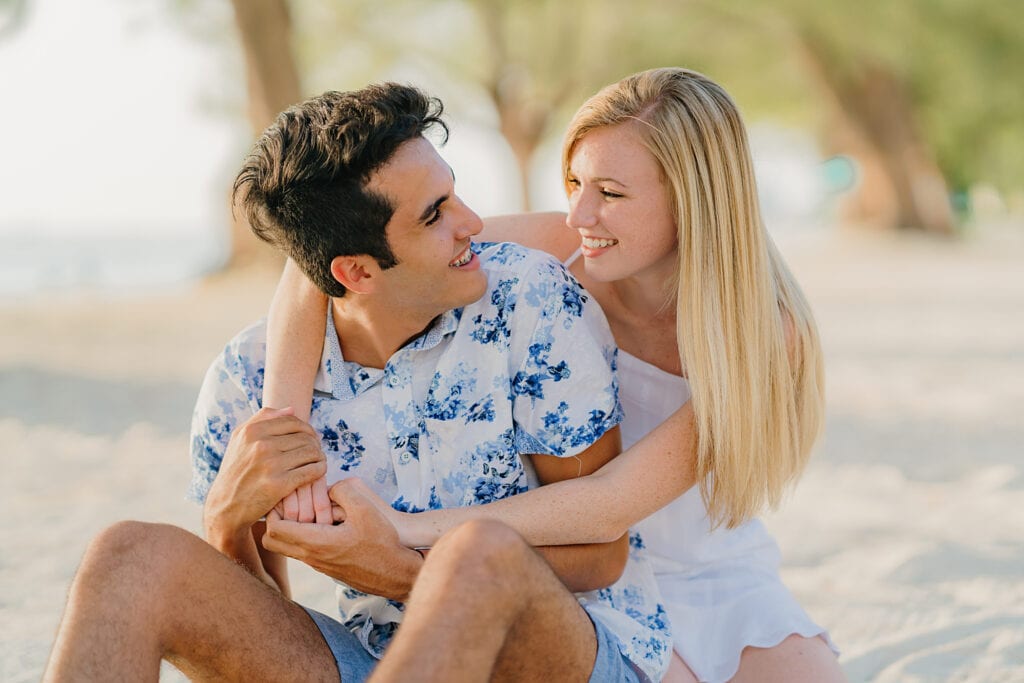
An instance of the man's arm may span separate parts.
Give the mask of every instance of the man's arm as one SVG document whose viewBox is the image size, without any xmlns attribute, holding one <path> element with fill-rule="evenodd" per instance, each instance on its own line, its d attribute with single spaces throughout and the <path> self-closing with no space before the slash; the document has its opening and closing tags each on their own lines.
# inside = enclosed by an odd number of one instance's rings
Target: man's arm
<svg viewBox="0 0 1024 683">
<path fill-rule="evenodd" d="M 289 410 L 278 411 L 263 409 L 234 431 L 204 503 L 204 528 L 207 540 L 214 547 L 246 568 L 256 576 L 287 596 L 289 589 L 285 561 L 262 548 L 258 540 L 265 533 L 261 519 L 278 501 L 297 487 L 323 476 L 326 470 L 326 463 L 315 433 L 309 425 L 291 415 Z"/>
<path fill-rule="evenodd" d="M 628 532 L 612 542 L 581 545 L 547 546 L 536 548 L 567 587 L 574 592 L 593 590 L 606 587 L 616 581 L 621 575 L 629 555 Z M 575 478 L 593 473 L 621 452 L 621 440 L 618 426 L 609 430 L 585 450 L 576 456 L 564 457 L 541 455 L 529 455 L 542 485 Z"/>
</svg>

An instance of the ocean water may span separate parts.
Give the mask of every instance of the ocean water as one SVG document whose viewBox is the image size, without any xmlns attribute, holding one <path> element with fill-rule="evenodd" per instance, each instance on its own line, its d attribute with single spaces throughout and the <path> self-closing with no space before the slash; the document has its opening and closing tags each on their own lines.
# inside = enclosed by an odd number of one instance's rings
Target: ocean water
<svg viewBox="0 0 1024 683">
<path fill-rule="evenodd" d="M 0 235 L 0 299 L 18 298 L 36 293 L 83 289 L 130 293 L 143 290 L 156 290 L 181 284 L 220 269 L 228 258 L 226 238 L 213 234 L 206 236 L 193 233 L 134 236 L 117 235 L 97 236 L 19 233 L 15 235 Z"/>
</svg>

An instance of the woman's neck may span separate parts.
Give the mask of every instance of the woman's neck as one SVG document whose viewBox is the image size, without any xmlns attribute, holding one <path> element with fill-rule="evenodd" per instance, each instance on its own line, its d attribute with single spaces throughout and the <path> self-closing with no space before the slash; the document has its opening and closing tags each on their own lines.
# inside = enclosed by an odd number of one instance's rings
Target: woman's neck
<svg viewBox="0 0 1024 683">
<path fill-rule="evenodd" d="M 669 285 L 664 274 L 659 277 L 633 277 L 611 282 L 597 282 L 587 279 L 584 273 L 580 273 L 580 278 L 604 311 L 615 340 L 620 349 L 671 374 L 685 376 L 681 363 L 677 341 L 676 322 L 677 305 L 674 291 L 669 292 Z"/>
</svg>

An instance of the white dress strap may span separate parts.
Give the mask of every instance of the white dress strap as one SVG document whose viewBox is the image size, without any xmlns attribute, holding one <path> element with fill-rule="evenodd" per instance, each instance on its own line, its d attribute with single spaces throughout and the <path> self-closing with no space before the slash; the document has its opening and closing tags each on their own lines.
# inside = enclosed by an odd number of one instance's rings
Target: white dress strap
<svg viewBox="0 0 1024 683">
<path fill-rule="evenodd" d="M 563 267 L 569 268 L 572 264 L 578 260 L 582 253 L 582 247 L 580 247 L 572 253 L 563 263 Z"/>
</svg>

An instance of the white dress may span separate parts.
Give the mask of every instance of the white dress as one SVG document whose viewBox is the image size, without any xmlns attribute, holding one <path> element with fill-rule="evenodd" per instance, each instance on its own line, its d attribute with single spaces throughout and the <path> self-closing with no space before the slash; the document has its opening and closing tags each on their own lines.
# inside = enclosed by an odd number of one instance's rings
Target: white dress
<svg viewBox="0 0 1024 683">
<path fill-rule="evenodd" d="M 779 578 L 780 549 L 758 519 L 732 529 L 720 528 L 712 532 L 698 488 L 694 487 L 634 527 L 644 540 L 671 623 L 675 649 L 700 681 L 718 683 L 730 680 L 738 670 L 741 651 L 747 646 L 772 647 L 793 633 L 808 637 L 822 635 L 833 650 L 838 654 L 826 631 L 811 620 Z M 624 412 L 621 432 L 624 449 L 628 448 L 679 409 L 691 395 L 688 382 L 620 350 L 618 357 L 620 397 Z"/>
<path fill-rule="evenodd" d="M 825 630 L 813 622 L 782 582 L 779 575 L 780 551 L 760 520 L 753 520 L 733 529 L 720 528 L 712 531 L 699 490 L 696 486 L 633 527 L 640 532 L 670 619 L 675 650 L 702 683 L 725 683 L 738 671 L 741 652 L 746 647 L 773 647 L 792 634 L 810 637 L 821 635 L 836 654 L 840 653 Z M 629 448 L 680 408 L 691 397 L 687 379 L 670 374 L 619 349 L 618 358 L 620 399 L 625 415 L 620 427 L 623 450 Z M 578 249 L 564 264 L 567 268 L 581 255 Z"/>
</svg>

